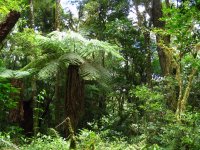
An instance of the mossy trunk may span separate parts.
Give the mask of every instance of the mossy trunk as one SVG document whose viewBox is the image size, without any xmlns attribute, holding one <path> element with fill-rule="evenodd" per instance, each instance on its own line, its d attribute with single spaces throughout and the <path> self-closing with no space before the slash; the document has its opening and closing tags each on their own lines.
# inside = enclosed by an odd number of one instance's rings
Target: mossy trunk
<svg viewBox="0 0 200 150">
<path fill-rule="evenodd" d="M 55 30 L 58 30 L 59 32 L 60 28 L 60 11 L 61 7 L 60 4 L 60 0 L 56 0 L 55 11 Z"/>
<path fill-rule="evenodd" d="M 65 108 L 66 116 L 70 118 L 73 130 L 75 131 L 78 124 L 84 112 L 84 82 L 79 73 L 79 66 L 75 65 L 69 65 L 67 72 L 67 78 L 66 93 L 67 93 L 65 101 Z"/>
<path fill-rule="evenodd" d="M 168 53 L 163 46 L 159 46 L 161 45 L 161 43 L 166 46 L 168 46 L 170 42 L 170 36 L 168 35 L 164 35 L 164 36 L 157 34 L 156 37 L 157 44 L 157 48 L 159 59 L 161 69 L 163 76 L 165 76 L 170 75 L 171 71 L 171 62 L 170 57 Z M 165 22 L 159 19 L 163 17 L 162 8 L 162 4 L 160 0 L 153 0 L 152 5 L 152 20 L 154 27 L 162 29 L 165 27 Z"/>
<path fill-rule="evenodd" d="M 181 119 L 182 114 L 185 112 L 186 106 L 188 99 L 192 86 L 192 82 L 195 75 L 197 71 L 197 69 L 192 69 L 192 70 L 188 78 L 188 83 L 186 88 L 184 92 L 183 94 L 183 92 L 182 81 L 178 81 L 182 84 L 179 84 L 180 88 L 179 97 L 177 105 L 176 116 L 177 120 L 180 121 Z M 180 78 L 179 80 L 181 80 Z"/>
</svg>

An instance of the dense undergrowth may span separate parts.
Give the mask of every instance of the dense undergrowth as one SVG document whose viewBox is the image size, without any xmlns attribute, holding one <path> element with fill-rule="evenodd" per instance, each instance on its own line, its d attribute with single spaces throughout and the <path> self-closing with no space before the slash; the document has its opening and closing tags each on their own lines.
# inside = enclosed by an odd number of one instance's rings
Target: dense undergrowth
<svg viewBox="0 0 200 150">
<path fill-rule="evenodd" d="M 108 116 L 102 119 L 102 123 L 106 125 L 98 129 L 94 122 L 93 126 L 93 129 L 90 130 L 86 129 L 79 130 L 76 136 L 76 148 L 74 149 L 87 150 L 138 150 L 142 149 L 147 150 L 165 150 L 186 149 L 195 150 L 200 149 L 200 129 L 199 124 L 200 126 L 200 113 L 187 113 L 184 118 L 182 122 L 174 122 L 172 113 L 167 112 L 162 121 L 162 122 L 157 121 L 153 122 L 146 122 L 145 126 L 139 123 L 135 124 L 130 122 L 125 121 L 119 125 L 119 121 L 117 117 L 116 120 L 109 120 L 115 116 Z M 50 129 L 51 132 L 47 132 L 46 134 L 42 134 L 38 133 L 36 137 L 29 138 L 25 137 L 19 133 L 0 133 L 0 149 L 5 150 L 13 150 L 17 149 L 24 150 L 53 150 L 57 149 L 60 150 L 65 150 L 70 149 L 71 142 L 70 138 L 62 138 L 54 129 Z M 128 115 L 127 121 L 131 119 Z"/>
</svg>

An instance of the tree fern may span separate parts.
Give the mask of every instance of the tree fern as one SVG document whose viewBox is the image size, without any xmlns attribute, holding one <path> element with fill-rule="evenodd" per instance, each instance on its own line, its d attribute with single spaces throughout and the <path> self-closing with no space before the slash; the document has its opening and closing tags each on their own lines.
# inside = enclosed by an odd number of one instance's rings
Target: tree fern
<svg viewBox="0 0 200 150">
<path fill-rule="evenodd" d="M 43 48 L 52 47 L 48 49 L 51 49 L 58 50 L 62 49 L 65 52 L 75 52 L 81 56 L 82 57 L 86 58 L 91 54 L 97 54 L 102 51 L 106 52 L 107 54 L 110 53 L 114 56 L 118 58 L 122 58 L 118 51 L 119 48 L 116 46 L 114 46 L 109 43 L 97 40 L 90 40 L 85 38 L 79 34 L 71 31 L 64 32 L 54 31 L 48 35 L 49 38 L 42 44 L 43 46 Z"/>
<path fill-rule="evenodd" d="M 38 76 L 39 79 L 45 79 L 50 78 L 55 76 L 60 64 L 59 63 L 57 60 L 52 60 L 52 61 L 46 64 L 46 66 L 45 66 L 39 71 Z"/>
<path fill-rule="evenodd" d="M 22 78 L 30 75 L 31 74 L 31 70 L 23 71 L 17 70 L 3 69 L 0 74 L 0 77 L 3 78 Z"/>
<path fill-rule="evenodd" d="M 9 70 L 4 69 L 0 74 L 1 77 L 12 78 L 21 78 L 27 76 L 37 72 L 38 74 L 38 78 L 43 79 L 51 77 L 54 77 L 56 72 L 58 68 L 65 68 L 69 64 L 77 65 L 81 66 L 81 75 L 86 79 L 100 79 L 100 76 L 106 77 L 106 71 L 99 67 L 101 65 L 94 65 L 98 64 L 101 59 L 101 53 L 104 52 L 105 56 L 109 54 L 117 58 L 121 59 L 122 57 L 118 51 L 119 48 L 110 44 L 106 42 L 95 40 L 90 40 L 85 38 L 81 35 L 77 33 L 70 31 L 63 32 L 55 31 L 51 33 L 46 36 L 43 36 L 39 34 L 34 35 L 34 32 L 31 30 L 25 30 L 24 33 L 18 33 L 10 39 L 12 43 L 14 43 L 13 47 L 15 48 L 11 50 L 12 55 L 16 56 L 20 59 L 31 57 L 31 62 L 21 69 L 17 71 Z M 35 49 L 36 52 L 31 53 Z M 93 61 L 93 64 L 89 63 Z"/>
</svg>

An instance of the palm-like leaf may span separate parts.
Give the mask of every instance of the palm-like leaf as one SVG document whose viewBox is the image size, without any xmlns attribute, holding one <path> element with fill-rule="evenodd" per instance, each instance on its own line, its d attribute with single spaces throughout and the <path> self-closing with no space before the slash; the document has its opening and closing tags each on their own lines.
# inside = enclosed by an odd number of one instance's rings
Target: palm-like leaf
<svg viewBox="0 0 200 150">
<path fill-rule="evenodd" d="M 79 55 L 75 53 L 73 53 L 69 52 L 71 53 L 67 53 L 63 55 L 60 55 L 62 56 L 58 59 L 61 61 L 71 64 L 76 65 L 80 65 L 84 63 L 85 61 L 85 59 L 84 59 Z"/>
<path fill-rule="evenodd" d="M 55 76 L 56 73 L 58 69 L 60 64 L 59 63 L 57 60 L 54 60 L 46 64 L 46 66 L 41 69 L 38 74 L 38 78 L 41 79 L 45 79 L 50 78 L 54 76 Z"/>
<path fill-rule="evenodd" d="M 59 66 L 59 64 L 64 64 L 83 65 L 81 68 L 82 74 L 85 78 L 87 74 L 88 79 L 100 79 L 100 75 L 104 74 L 98 70 L 99 68 L 98 69 L 91 65 L 88 64 L 86 60 L 91 60 L 92 56 L 97 55 L 95 56 L 100 56 L 101 53 L 104 52 L 104 54 L 110 54 L 118 58 L 122 58 L 120 54 L 119 54 L 117 50 L 118 49 L 117 47 L 110 44 L 109 43 L 96 40 L 89 40 L 85 38 L 79 34 L 71 31 L 63 32 L 55 31 L 51 33 L 46 37 L 39 35 L 36 36 L 36 39 L 39 46 L 42 50 L 43 55 L 40 57 L 36 59 L 23 68 L 22 71 L 33 68 L 36 68 L 41 71 L 39 71 L 39 78 L 46 78 L 54 75 Z"/>
<path fill-rule="evenodd" d="M 31 73 L 30 69 L 29 71 L 26 71 L 14 70 L 5 69 L 1 71 L 0 76 L 2 78 L 22 78 L 30 75 Z"/>
</svg>

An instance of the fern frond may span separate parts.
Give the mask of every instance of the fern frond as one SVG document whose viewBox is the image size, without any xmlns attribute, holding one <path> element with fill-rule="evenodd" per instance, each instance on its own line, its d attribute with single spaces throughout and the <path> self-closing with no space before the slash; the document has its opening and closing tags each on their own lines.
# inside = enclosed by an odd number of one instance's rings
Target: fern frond
<svg viewBox="0 0 200 150">
<path fill-rule="evenodd" d="M 59 62 L 60 61 L 71 64 L 75 65 L 79 65 L 84 63 L 85 61 L 81 56 L 75 53 L 68 53 L 63 55 L 59 58 Z"/>
<path fill-rule="evenodd" d="M 111 45 L 110 43 L 97 40 L 90 40 L 85 38 L 81 35 L 75 32 L 70 31 L 64 32 L 54 31 L 48 35 L 48 37 L 45 41 L 43 38 L 43 48 L 58 50 L 60 49 L 65 52 L 75 52 L 82 56 L 82 57 L 87 58 L 92 54 L 98 53 L 100 52 L 104 52 L 107 54 L 111 54 L 115 57 L 122 59 L 123 57 L 119 54 L 118 49 L 119 51 L 119 47 L 115 45 Z"/>
<path fill-rule="evenodd" d="M 32 69 L 34 68 L 39 70 L 43 68 L 43 66 L 44 68 L 46 64 L 53 60 L 58 59 L 59 55 L 57 54 L 45 54 L 36 59 L 31 62 L 23 68 L 22 67 L 21 71 L 29 70 L 27 69 Z"/>
<path fill-rule="evenodd" d="M 85 57 L 91 54 L 91 53 L 96 54 L 94 53 L 98 54 L 100 52 L 105 52 L 107 56 L 108 53 L 109 54 L 114 55 L 112 56 L 122 59 L 124 58 L 119 54 L 118 49 L 120 48 L 114 45 L 110 45 L 112 44 L 106 42 L 92 39 L 92 40 L 89 41 L 87 46 L 87 50 L 85 54 Z"/>
<path fill-rule="evenodd" d="M 7 69 L 3 70 L 0 74 L 0 77 L 3 78 L 23 78 L 30 75 L 32 73 L 28 71 L 13 70 Z"/>
<path fill-rule="evenodd" d="M 55 76 L 57 71 L 59 67 L 59 63 L 56 59 L 54 62 L 54 60 L 46 64 L 46 66 L 41 69 L 38 74 L 38 79 L 42 79 L 40 80 L 50 78 Z"/>
<path fill-rule="evenodd" d="M 89 63 L 83 63 L 85 64 L 81 65 L 80 69 L 80 73 L 82 77 L 86 80 L 95 80 L 99 78 L 100 78 L 100 73 L 98 69 L 97 69 Z"/>
<path fill-rule="evenodd" d="M 82 77 L 86 80 L 95 80 L 100 81 L 101 79 L 101 82 L 107 82 L 110 78 L 109 79 L 110 75 L 107 69 L 106 69 L 98 64 L 94 64 L 93 62 L 93 64 L 85 62 L 82 66 L 81 64 L 80 71 L 80 73 Z"/>
</svg>

